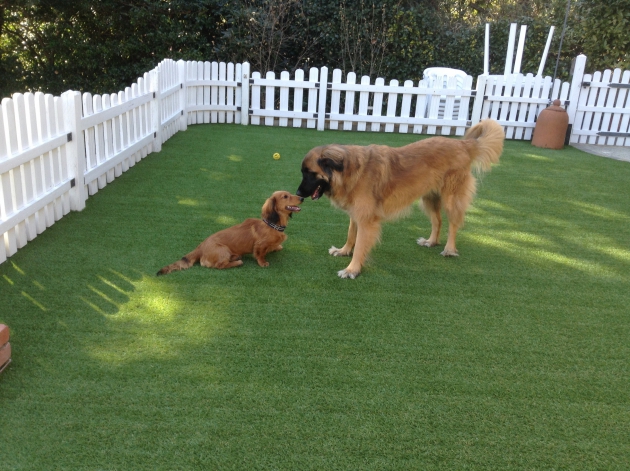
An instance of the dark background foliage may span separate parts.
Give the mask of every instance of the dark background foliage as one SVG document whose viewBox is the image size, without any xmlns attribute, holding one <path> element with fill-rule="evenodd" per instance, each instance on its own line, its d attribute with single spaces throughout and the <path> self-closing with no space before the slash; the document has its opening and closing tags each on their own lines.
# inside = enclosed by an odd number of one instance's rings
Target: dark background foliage
<svg viewBox="0 0 630 471">
<path fill-rule="evenodd" d="M 0 95 L 39 90 L 55 94 L 71 89 L 97 93 L 114 92 L 129 84 L 164 58 L 195 60 L 250 62 L 253 70 L 264 72 L 324 66 L 387 79 L 419 80 L 425 67 L 443 66 L 461 69 L 474 76 L 482 73 L 485 22 L 491 23 L 491 73 L 503 73 L 510 23 L 528 24 L 522 71 L 536 73 L 550 25 L 557 27 L 545 70 L 545 75 L 553 75 L 566 6 L 566 0 L 382 0 L 94 0 L 0 0 Z M 571 62 L 579 52 L 588 55 L 588 70 L 628 66 L 629 60 L 630 0 L 572 0 L 557 76 L 569 79 Z"/>
</svg>

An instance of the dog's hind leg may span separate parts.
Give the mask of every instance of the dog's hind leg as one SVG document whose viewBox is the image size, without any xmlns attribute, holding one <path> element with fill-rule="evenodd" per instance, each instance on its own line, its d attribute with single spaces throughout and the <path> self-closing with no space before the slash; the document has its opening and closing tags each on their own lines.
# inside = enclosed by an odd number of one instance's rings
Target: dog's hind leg
<svg viewBox="0 0 630 471">
<path fill-rule="evenodd" d="M 329 254 L 335 256 L 350 256 L 355 245 L 357 237 L 357 224 L 351 217 L 349 226 L 347 240 L 344 246 L 340 249 L 333 246 L 329 249 Z"/>
<path fill-rule="evenodd" d="M 421 206 L 425 213 L 430 217 L 431 223 L 431 234 L 428 240 L 422 237 L 421 237 L 416 241 L 420 246 L 431 247 L 438 245 L 442 222 L 441 213 L 441 198 L 439 194 L 435 192 L 432 192 L 423 196 L 421 200 Z"/>
<path fill-rule="evenodd" d="M 449 228 L 447 241 L 444 250 L 441 254 L 446 257 L 459 255 L 456 247 L 456 238 L 457 232 L 464 222 L 465 214 L 474 196 L 476 187 L 476 181 L 472 175 L 467 174 L 459 185 L 452 185 L 450 189 L 452 192 L 443 198 L 444 206 L 449 222 Z"/>
<path fill-rule="evenodd" d="M 362 222 L 357 224 L 357 230 L 356 243 L 351 263 L 349 264 L 347 268 L 338 272 L 338 276 L 342 278 L 349 278 L 354 279 L 359 275 L 364 262 L 371 249 L 377 241 L 380 235 L 380 221 L 371 221 L 369 222 Z"/>
<path fill-rule="evenodd" d="M 239 256 L 234 256 L 227 247 L 219 245 L 214 247 L 209 253 L 203 255 L 200 260 L 200 265 L 210 268 L 225 269 L 243 265 L 243 263 Z"/>
</svg>

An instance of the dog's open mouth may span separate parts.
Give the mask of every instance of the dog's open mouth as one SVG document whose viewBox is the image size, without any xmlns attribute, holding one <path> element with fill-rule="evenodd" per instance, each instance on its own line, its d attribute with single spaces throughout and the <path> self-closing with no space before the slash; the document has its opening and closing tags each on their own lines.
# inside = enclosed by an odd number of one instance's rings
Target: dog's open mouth
<svg viewBox="0 0 630 471">
<path fill-rule="evenodd" d="M 318 186 L 315 190 L 311 197 L 313 199 L 311 200 L 316 200 L 320 198 L 321 196 L 321 186 Z"/>
<path fill-rule="evenodd" d="M 286 206 L 286 209 L 293 212 L 298 212 L 302 209 L 300 207 L 296 206 Z"/>
</svg>

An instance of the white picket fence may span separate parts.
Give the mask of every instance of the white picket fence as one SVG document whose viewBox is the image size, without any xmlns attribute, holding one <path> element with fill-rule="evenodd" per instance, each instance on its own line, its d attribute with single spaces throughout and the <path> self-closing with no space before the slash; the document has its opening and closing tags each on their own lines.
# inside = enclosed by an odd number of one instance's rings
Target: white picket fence
<svg viewBox="0 0 630 471">
<path fill-rule="evenodd" d="M 630 71 L 618 69 L 591 74 L 584 74 L 586 57 L 582 55 L 576 61 L 571 88 L 571 103 L 567 111 L 572 119 L 570 143 L 584 143 L 601 145 L 630 146 Z"/>
<path fill-rule="evenodd" d="M 630 73 L 618 71 L 583 75 L 585 56 L 579 56 L 571 85 L 546 77 L 527 75 L 479 76 L 474 91 L 472 76 L 429 77 L 417 83 L 377 80 L 372 84 L 368 76 L 357 80 L 356 74 L 334 70 L 329 83 L 327 67 L 309 69 L 307 80 L 304 71 L 298 69 L 293 78 L 285 71 L 277 79 L 274 72 L 249 74 L 249 64 L 165 60 L 126 89 L 115 94 L 97 95 L 68 91 L 58 97 L 41 93 L 16 94 L 3 100 L 0 109 L 0 237 L 0 264 L 71 210 L 83 210 L 87 199 L 152 152 L 160 152 L 162 144 L 178 131 L 186 130 L 188 125 L 206 123 L 227 123 L 324 129 L 451 135 L 463 135 L 466 128 L 485 118 L 495 119 L 505 127 L 507 139 L 530 139 L 538 114 L 555 98 L 562 100 L 567 107 L 573 127 L 572 142 L 582 139 L 630 146 L 628 85 Z"/>
</svg>

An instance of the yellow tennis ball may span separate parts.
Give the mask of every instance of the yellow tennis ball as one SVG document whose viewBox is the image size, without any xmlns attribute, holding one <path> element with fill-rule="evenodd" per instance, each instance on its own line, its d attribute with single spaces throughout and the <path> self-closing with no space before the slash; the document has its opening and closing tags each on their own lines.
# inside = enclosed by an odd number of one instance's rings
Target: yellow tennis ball
<svg viewBox="0 0 630 471">
<path fill-rule="evenodd" d="M 273 159 L 275 160 L 279 160 L 281 157 L 279 153 L 274 153 L 273 155 Z"/>
</svg>

